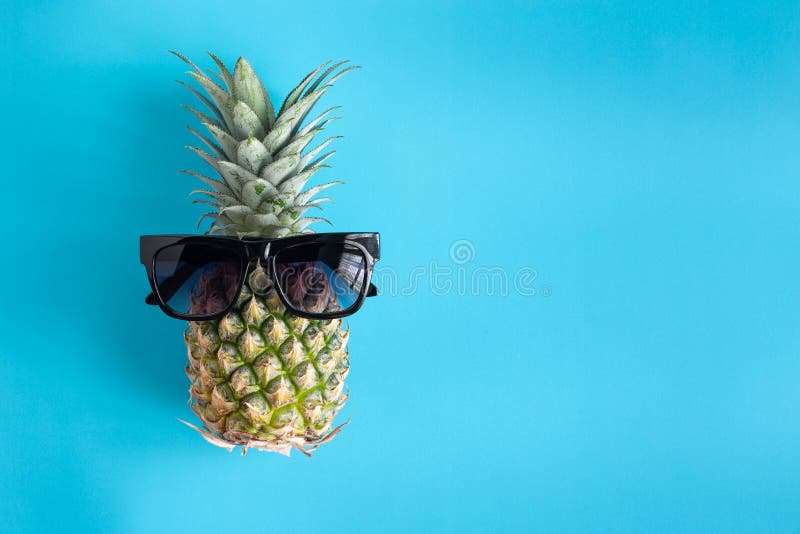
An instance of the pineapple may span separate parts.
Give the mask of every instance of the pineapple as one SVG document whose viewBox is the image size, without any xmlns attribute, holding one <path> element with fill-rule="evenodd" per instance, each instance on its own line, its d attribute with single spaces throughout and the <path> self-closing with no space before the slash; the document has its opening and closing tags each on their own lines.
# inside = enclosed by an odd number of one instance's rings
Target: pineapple
<svg viewBox="0 0 800 534">
<path fill-rule="evenodd" d="M 277 452 L 288 455 L 293 448 L 307 454 L 335 436 L 344 425 L 333 427 L 334 418 L 349 397 L 343 386 L 349 367 L 347 345 L 349 329 L 344 329 L 340 320 L 309 320 L 287 313 L 260 265 L 251 271 L 233 310 L 219 321 L 190 322 L 184 334 L 189 360 L 185 371 L 191 383 L 189 405 L 203 423 L 203 429 L 186 422 L 212 443 L 230 450 L 237 446 Z M 214 54 L 208 53 L 219 69 L 214 79 L 182 55 L 172 52 L 192 68 L 189 72 L 205 93 L 180 80 L 206 107 L 211 116 L 186 105 L 208 131 L 211 137 L 187 127 L 207 148 L 188 147 L 216 171 L 218 178 L 183 170 L 211 187 L 192 192 L 206 197 L 193 201 L 213 206 L 213 211 L 202 216 L 197 226 L 206 218 L 213 219 L 208 233 L 247 237 L 273 238 L 312 232 L 308 225 L 327 220 L 306 215 L 307 210 L 331 199 L 315 197 L 318 193 L 339 182 L 330 182 L 304 189 L 309 180 L 335 151 L 320 155 L 335 137 L 330 137 L 311 149 L 314 138 L 331 120 L 332 107 L 304 124 L 311 110 L 335 80 L 356 67 L 325 63 L 310 73 L 289 93 L 277 115 L 264 86 L 246 60 L 239 57 L 232 74 Z"/>
</svg>

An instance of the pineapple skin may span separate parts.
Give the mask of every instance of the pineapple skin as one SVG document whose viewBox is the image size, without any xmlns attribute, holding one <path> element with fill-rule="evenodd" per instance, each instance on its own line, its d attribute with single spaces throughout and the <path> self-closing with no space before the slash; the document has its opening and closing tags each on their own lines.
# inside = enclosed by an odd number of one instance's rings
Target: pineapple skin
<svg viewBox="0 0 800 534">
<path fill-rule="evenodd" d="M 185 371 L 190 380 L 190 407 L 205 425 L 206 430 L 197 429 L 211 443 L 231 449 L 235 446 L 280 452 L 287 455 L 294 448 L 306 454 L 334 436 L 341 427 L 333 428 L 333 420 L 348 398 L 344 383 L 349 370 L 347 343 L 349 331 L 343 328 L 341 320 L 310 320 L 287 313 L 263 269 L 260 265 L 250 273 L 233 311 L 218 321 L 190 322 L 185 332 L 189 360 Z"/>
</svg>

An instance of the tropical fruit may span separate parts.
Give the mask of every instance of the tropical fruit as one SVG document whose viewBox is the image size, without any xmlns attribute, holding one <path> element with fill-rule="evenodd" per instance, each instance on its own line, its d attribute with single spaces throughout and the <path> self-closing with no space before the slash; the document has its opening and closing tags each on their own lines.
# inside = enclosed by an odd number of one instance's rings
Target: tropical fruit
<svg viewBox="0 0 800 534">
<path fill-rule="evenodd" d="M 289 453 L 293 447 L 307 454 L 336 435 L 343 425 L 334 428 L 333 420 L 348 398 L 344 385 L 349 369 L 347 342 L 349 333 L 338 320 L 309 320 L 292 315 L 283 306 L 261 265 L 251 271 L 233 310 L 219 321 L 190 322 L 185 334 L 189 360 L 186 371 L 190 381 L 190 407 L 203 423 L 202 428 L 193 425 L 209 442 L 232 450 L 236 446 Z M 205 148 L 187 146 L 212 168 L 216 177 L 185 170 L 208 187 L 192 192 L 203 197 L 194 201 L 214 208 L 199 220 L 212 219 L 208 233 L 236 236 L 273 238 L 311 232 L 310 225 L 327 220 L 307 214 L 331 198 L 317 196 L 320 192 L 340 182 L 329 182 L 306 188 L 309 179 L 322 168 L 334 151 L 323 152 L 336 137 L 330 137 L 313 146 L 316 137 L 335 117 L 329 117 L 335 106 L 307 120 L 314 106 L 340 76 L 357 67 L 325 63 L 310 73 L 291 91 L 276 114 L 266 88 L 245 59 L 240 57 L 231 73 L 217 56 L 208 53 L 220 71 L 207 73 L 180 54 L 172 52 L 192 67 L 188 73 L 200 88 L 179 81 L 198 98 L 206 110 L 184 106 L 198 118 L 209 135 L 189 127 Z M 219 289 L 207 284 L 204 303 Z M 225 279 L 217 273 L 213 280 Z"/>
</svg>

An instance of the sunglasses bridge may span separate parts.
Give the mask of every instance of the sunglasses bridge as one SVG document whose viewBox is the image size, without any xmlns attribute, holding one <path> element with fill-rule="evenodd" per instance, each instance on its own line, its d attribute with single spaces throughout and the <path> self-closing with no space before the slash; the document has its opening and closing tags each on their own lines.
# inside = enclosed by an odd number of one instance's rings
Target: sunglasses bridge
<svg viewBox="0 0 800 534">
<path fill-rule="evenodd" d="M 268 277 L 271 273 L 271 268 L 269 258 L 270 250 L 272 241 L 260 241 L 255 241 L 247 242 L 248 256 L 245 272 L 245 277 L 252 273 L 259 264 Z"/>
</svg>

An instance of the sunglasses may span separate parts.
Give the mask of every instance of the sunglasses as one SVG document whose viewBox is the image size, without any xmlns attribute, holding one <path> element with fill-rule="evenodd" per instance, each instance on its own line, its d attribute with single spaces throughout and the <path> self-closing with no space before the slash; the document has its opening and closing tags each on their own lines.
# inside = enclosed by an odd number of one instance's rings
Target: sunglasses
<svg viewBox="0 0 800 534">
<path fill-rule="evenodd" d="M 377 289 L 371 282 L 374 264 L 380 257 L 379 233 L 322 233 L 271 239 L 239 238 L 224 236 L 172 235 L 148 235 L 140 237 L 140 260 L 145 265 L 152 291 L 145 300 L 147 304 L 159 306 L 170 317 L 192 321 L 214 320 L 225 316 L 235 305 L 249 272 L 260 264 L 264 266 L 282 304 L 295 315 L 311 319 L 330 319 L 343 317 L 356 312 L 362 305 L 364 298 L 377 295 Z"/>
</svg>

